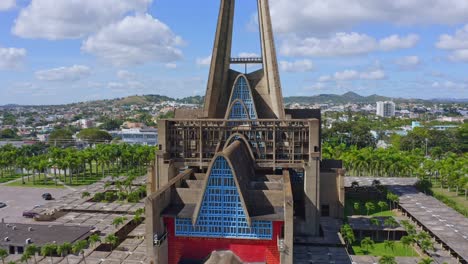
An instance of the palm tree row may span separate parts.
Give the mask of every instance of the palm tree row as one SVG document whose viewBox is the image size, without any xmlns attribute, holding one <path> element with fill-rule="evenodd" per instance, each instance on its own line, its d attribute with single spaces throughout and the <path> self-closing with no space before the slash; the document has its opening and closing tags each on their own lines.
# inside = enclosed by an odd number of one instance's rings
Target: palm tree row
<svg viewBox="0 0 468 264">
<path fill-rule="evenodd" d="M 56 183 L 60 179 L 66 183 L 72 184 L 81 180 L 85 181 L 90 178 L 101 178 L 107 175 L 112 174 L 120 175 L 121 174 L 144 174 L 149 163 L 154 157 L 155 147 L 121 144 L 116 145 L 96 145 L 95 147 L 82 150 L 78 150 L 74 148 L 67 148 L 65 149 L 53 147 L 47 148 L 40 151 L 32 151 L 30 146 L 17 148 L 8 145 L 0 148 L 0 177 L 7 175 L 11 176 L 19 171 L 25 183 L 25 176 L 28 175 L 27 181 L 32 180 L 35 185 L 36 179 L 42 177 L 43 181 L 47 182 L 47 173 L 53 174 L 53 177 Z"/>
<path fill-rule="evenodd" d="M 443 186 L 459 190 L 468 190 L 468 168 L 466 165 L 468 162 L 468 152 L 461 155 L 451 153 L 447 153 L 439 158 L 426 157 L 421 150 L 407 151 L 401 151 L 394 148 L 382 149 L 376 149 L 369 147 L 360 149 L 355 146 L 347 147 L 343 144 L 336 147 L 324 142 L 323 149 L 323 158 L 343 160 L 343 164 L 349 175 L 354 176 L 396 177 L 418 177 L 423 178 L 438 179 Z"/>
</svg>

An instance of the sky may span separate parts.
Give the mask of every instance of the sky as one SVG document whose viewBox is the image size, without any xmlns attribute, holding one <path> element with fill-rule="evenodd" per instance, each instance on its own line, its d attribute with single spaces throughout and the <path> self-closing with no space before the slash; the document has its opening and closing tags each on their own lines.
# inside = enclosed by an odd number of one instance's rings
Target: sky
<svg viewBox="0 0 468 264">
<path fill-rule="evenodd" d="M 195 95 L 204 95 L 220 1 L 206 0 L 191 1 L 183 0 L 0 0 L 0 104 L 59 104 L 146 94 L 160 94 L 178 98 Z M 284 96 L 308 96 L 326 93 L 342 94 L 351 91 L 364 95 L 378 94 L 393 97 L 420 98 L 468 98 L 468 0 L 270 0 L 270 5 Z M 260 46 L 255 0 L 236 1 L 236 10 L 232 56 L 259 56 Z"/>
</svg>

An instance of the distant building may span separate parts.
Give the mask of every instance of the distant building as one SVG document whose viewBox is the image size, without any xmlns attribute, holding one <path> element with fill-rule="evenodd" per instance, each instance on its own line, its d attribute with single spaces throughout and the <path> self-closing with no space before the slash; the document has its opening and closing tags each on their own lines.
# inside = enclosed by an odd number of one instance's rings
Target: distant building
<svg viewBox="0 0 468 264">
<path fill-rule="evenodd" d="M 390 101 L 384 101 L 386 102 L 379 101 L 381 102 L 377 102 L 377 116 L 386 117 L 391 117 L 395 116 L 395 103 Z"/>
<path fill-rule="evenodd" d="M 153 128 L 148 128 L 144 129 L 122 129 L 122 131 L 115 132 L 111 132 L 112 137 L 121 137 L 123 142 L 128 144 L 145 145 L 153 146 L 157 145 L 158 141 L 158 130 Z"/>
</svg>

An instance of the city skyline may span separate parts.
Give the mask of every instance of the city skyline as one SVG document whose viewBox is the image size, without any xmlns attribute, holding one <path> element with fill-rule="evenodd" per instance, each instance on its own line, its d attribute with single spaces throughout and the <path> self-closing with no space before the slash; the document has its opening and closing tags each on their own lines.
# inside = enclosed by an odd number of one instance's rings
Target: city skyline
<svg viewBox="0 0 468 264">
<path fill-rule="evenodd" d="M 137 94 L 161 94 L 179 98 L 205 94 L 210 50 L 213 44 L 212 38 L 219 5 L 206 2 L 183 3 L 187 7 L 179 10 L 177 1 L 163 0 L 156 2 L 150 0 L 122 1 L 117 5 L 110 1 L 85 1 L 54 4 L 52 0 L 10 1 L 0 3 L 0 94 L 0 104 L 55 104 L 120 97 Z M 468 59 L 468 4 L 463 1 L 435 1 L 434 5 L 426 6 L 417 1 L 401 6 L 388 0 L 365 6 L 357 1 L 331 1 L 325 6 L 318 1 L 307 1 L 293 6 L 282 0 L 273 0 L 271 6 L 284 96 L 311 96 L 317 94 L 353 91 L 363 95 L 378 94 L 392 97 L 435 98 L 467 98 L 468 81 L 465 75 Z M 258 31 L 255 20 L 256 2 L 238 2 L 234 33 L 234 39 L 250 41 L 234 41 L 233 56 L 257 56 L 259 52 Z M 193 30 L 193 20 L 203 30 Z M 460 7 L 448 11 L 450 6 Z M 441 15 L 437 10 L 447 10 Z M 297 10 L 300 5 L 304 10 Z M 174 16 L 175 9 L 179 15 Z"/>
</svg>

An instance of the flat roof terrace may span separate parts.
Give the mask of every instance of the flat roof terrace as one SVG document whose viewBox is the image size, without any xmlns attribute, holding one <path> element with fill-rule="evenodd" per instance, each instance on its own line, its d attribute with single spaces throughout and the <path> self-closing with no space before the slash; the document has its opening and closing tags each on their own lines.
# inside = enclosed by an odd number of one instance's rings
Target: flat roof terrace
<svg viewBox="0 0 468 264">
<path fill-rule="evenodd" d="M 468 263 L 468 222 L 467 218 L 457 212 L 431 196 L 426 195 L 420 192 L 414 186 L 390 186 L 389 189 L 396 194 L 400 196 L 400 207 L 413 219 L 436 237 L 438 241 L 445 245 L 445 246 L 462 259 L 461 263 Z"/>
</svg>

